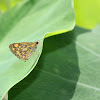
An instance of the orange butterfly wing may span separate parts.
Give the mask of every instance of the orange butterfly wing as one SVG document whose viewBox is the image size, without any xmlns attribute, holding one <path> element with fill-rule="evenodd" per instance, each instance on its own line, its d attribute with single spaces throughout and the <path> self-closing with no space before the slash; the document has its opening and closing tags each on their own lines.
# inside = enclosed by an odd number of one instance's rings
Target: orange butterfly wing
<svg viewBox="0 0 100 100">
<path fill-rule="evenodd" d="M 32 43 L 34 42 L 30 42 L 16 43 L 10 44 L 10 46 L 9 47 L 13 54 L 15 54 L 15 57 L 16 55 L 19 59 L 27 61 L 30 57 L 33 51 L 34 52 L 35 51 L 39 43 L 37 40 L 36 42 Z"/>
</svg>

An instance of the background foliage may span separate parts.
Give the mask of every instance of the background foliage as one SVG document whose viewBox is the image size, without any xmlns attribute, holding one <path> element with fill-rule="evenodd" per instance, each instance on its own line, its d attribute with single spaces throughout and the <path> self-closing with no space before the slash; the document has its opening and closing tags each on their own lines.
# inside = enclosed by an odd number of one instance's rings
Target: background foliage
<svg viewBox="0 0 100 100">
<path fill-rule="evenodd" d="M 99 67 L 100 54 L 99 49 L 99 39 L 100 25 L 97 25 L 100 20 L 99 14 L 100 4 L 100 0 L 74 0 L 74 3 L 70 0 L 52 0 L 54 1 L 48 0 L 49 1 L 43 0 L 0 0 L 0 26 L 1 24 L 0 31 L 0 88 L 0 100 L 9 89 L 14 85 L 15 85 L 9 92 L 9 100 L 38 100 L 42 100 L 40 99 L 47 100 L 76 100 L 99 100 L 100 96 L 99 94 L 100 90 L 99 73 L 100 72 Z M 16 42 L 31 41 L 33 42 L 37 40 L 41 42 L 34 56 L 32 55 L 29 61 L 25 63 L 17 59 L 10 51 L 8 47 L 10 43 Z M 43 53 L 42 50 L 43 38 L 47 38 L 44 40 Z M 75 21 L 77 26 L 76 25 L 74 29 Z M 75 19 L 74 16 L 74 10 L 75 12 Z M 37 67 L 35 66 L 38 61 Z M 58 36 L 52 36 L 56 34 Z M 39 61 L 40 54 L 41 57 Z M 36 68 L 33 70 L 34 66 Z M 21 79 L 26 78 L 23 80 Z M 16 85 L 14 84 L 19 83 Z M 42 51 L 42 56 L 41 54 Z M 73 5 L 74 4 L 74 8 Z"/>
<path fill-rule="evenodd" d="M 75 10 L 76 22 L 77 25 L 85 28 L 90 29 L 94 28 L 100 21 L 100 17 L 99 13 L 100 9 L 100 0 L 74 0 L 74 6 Z"/>
<path fill-rule="evenodd" d="M 97 25 L 100 21 L 99 13 L 100 7 L 100 0 L 73 0 L 74 2 L 74 7 L 76 19 L 76 25 L 89 29 L 91 29 Z M 13 7 L 21 1 L 24 1 L 22 0 L 0 0 L 0 8 L 1 12 L 5 12 L 6 11 Z"/>
</svg>

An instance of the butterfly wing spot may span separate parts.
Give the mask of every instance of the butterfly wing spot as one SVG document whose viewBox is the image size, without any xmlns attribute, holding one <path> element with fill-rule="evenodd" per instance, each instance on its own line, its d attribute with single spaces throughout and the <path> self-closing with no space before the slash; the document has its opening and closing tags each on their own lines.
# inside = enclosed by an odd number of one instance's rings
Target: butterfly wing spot
<svg viewBox="0 0 100 100">
<path fill-rule="evenodd" d="M 17 47 L 20 46 L 16 43 L 15 45 L 14 43 L 14 47 Z"/>
<path fill-rule="evenodd" d="M 37 40 L 36 42 L 32 43 L 34 42 L 30 42 L 16 43 L 10 44 L 10 46 L 9 47 L 13 54 L 15 54 L 15 57 L 16 55 L 19 59 L 24 60 L 25 60 L 25 62 L 29 59 L 32 53 L 36 51 L 34 50 L 36 50 L 39 43 Z"/>
</svg>

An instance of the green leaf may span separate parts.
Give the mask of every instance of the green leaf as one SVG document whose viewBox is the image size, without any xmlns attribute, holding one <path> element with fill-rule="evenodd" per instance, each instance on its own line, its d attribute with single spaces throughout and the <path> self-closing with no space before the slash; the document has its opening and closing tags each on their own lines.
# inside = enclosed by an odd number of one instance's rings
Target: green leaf
<svg viewBox="0 0 100 100">
<path fill-rule="evenodd" d="M 100 25 L 93 30 L 87 30 L 77 27 L 71 32 L 64 34 L 48 38 L 44 41 L 44 46 L 43 53 L 39 61 L 39 62 L 35 68 L 30 74 L 30 75 L 18 84 L 12 88 L 9 92 L 9 100 L 99 100 L 100 96 L 100 66 L 99 68 L 100 62 L 100 49 L 99 43 L 100 45 L 100 38 L 99 40 L 100 35 L 99 30 L 100 32 Z"/>
<path fill-rule="evenodd" d="M 58 34 L 73 29 L 75 22 L 74 14 L 72 5 L 72 1 L 68 0 L 52 0 L 54 1 L 48 0 L 26 0 L 21 3 L 6 13 L 1 15 L 0 18 L 0 61 L 0 99 L 3 98 L 4 94 L 13 86 L 27 76 L 34 68 L 36 64 L 37 63 L 42 51 L 42 45 L 44 37 L 44 36 L 47 37 L 49 36 Z M 13 43 L 28 42 L 36 42 L 34 41 L 39 41 L 40 43 L 36 51 L 27 62 L 22 61 L 12 54 L 9 48 L 9 45 Z"/>
<path fill-rule="evenodd" d="M 89 29 L 91 29 L 97 25 L 100 21 L 100 12 L 99 14 L 100 10 L 100 0 L 74 0 L 74 4 L 76 19 L 76 24 L 79 26 Z"/>
<path fill-rule="evenodd" d="M 9 100 L 21 100 L 19 99 L 26 100 L 70 100 L 73 95 L 73 94 L 75 90 L 77 80 L 78 82 L 79 73 L 80 75 L 78 64 L 78 60 L 76 51 L 75 47 L 75 43 L 73 41 L 74 37 L 75 38 L 73 33 L 68 33 L 64 34 L 52 37 L 45 39 L 44 43 L 44 47 L 42 55 L 37 65 L 33 71 L 32 71 L 28 77 L 27 77 L 22 81 L 11 89 L 9 93 Z M 76 83 L 72 83 L 73 80 Z"/>
</svg>

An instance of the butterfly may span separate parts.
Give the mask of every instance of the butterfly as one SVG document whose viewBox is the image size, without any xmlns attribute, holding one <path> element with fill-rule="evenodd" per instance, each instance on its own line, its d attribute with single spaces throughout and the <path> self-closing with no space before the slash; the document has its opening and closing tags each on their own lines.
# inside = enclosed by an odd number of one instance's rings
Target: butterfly
<svg viewBox="0 0 100 100">
<path fill-rule="evenodd" d="M 29 42 L 17 43 L 10 44 L 9 47 L 12 53 L 16 55 L 14 56 L 17 56 L 19 59 L 24 60 L 25 60 L 25 62 L 29 59 L 32 53 L 35 52 L 36 48 L 37 49 L 39 42 L 37 41 L 33 42 Z"/>
</svg>

